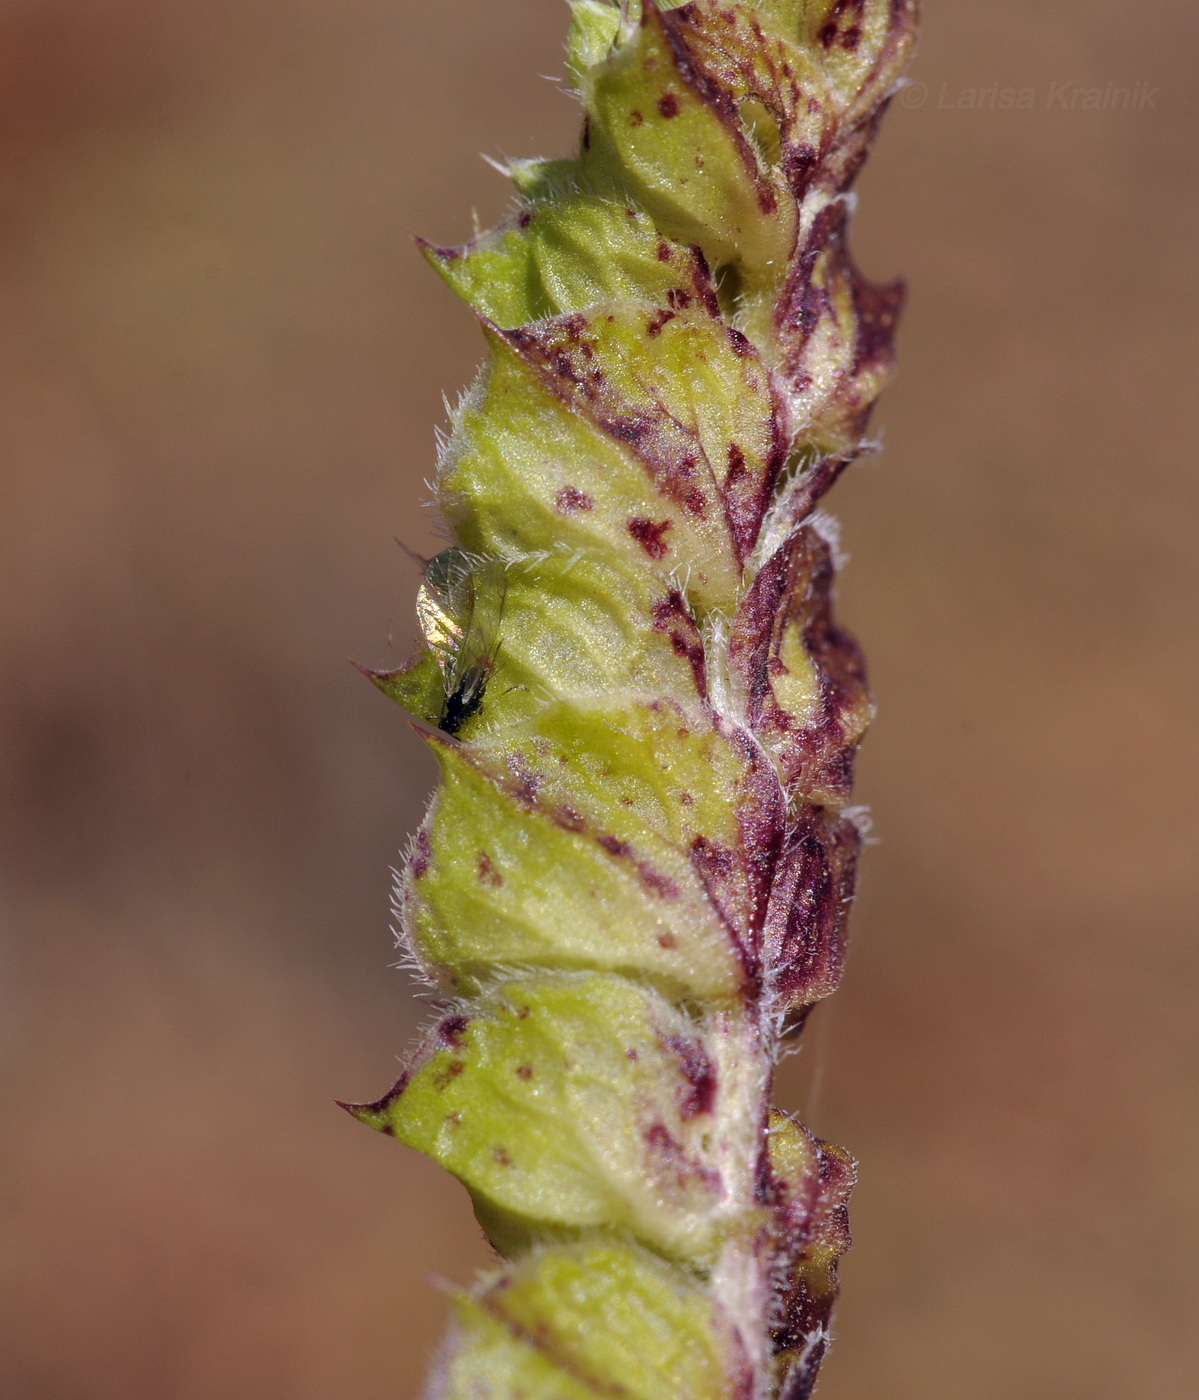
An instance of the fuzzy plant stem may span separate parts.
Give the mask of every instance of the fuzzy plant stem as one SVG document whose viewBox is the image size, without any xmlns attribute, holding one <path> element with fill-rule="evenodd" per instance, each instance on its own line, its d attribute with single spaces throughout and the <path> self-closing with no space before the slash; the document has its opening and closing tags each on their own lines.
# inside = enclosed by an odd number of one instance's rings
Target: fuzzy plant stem
<svg viewBox="0 0 1199 1400">
<path fill-rule="evenodd" d="M 890 371 L 901 288 L 872 286 L 856 270 L 845 247 L 852 186 L 914 40 L 916 0 L 699 0 L 673 7 L 647 0 L 573 0 L 567 67 L 585 113 L 576 157 L 512 163 L 519 204 L 508 222 L 463 248 L 424 247 L 428 260 L 473 308 L 489 344 L 490 360 L 457 411 L 439 463 L 439 502 L 456 544 L 429 563 L 417 606 L 426 640 L 410 666 L 372 678 L 422 723 L 442 780 L 397 886 L 402 937 L 412 963 L 436 990 L 439 1015 L 394 1088 L 376 1103 L 347 1106 L 360 1120 L 432 1156 L 463 1182 L 501 1262 L 463 1295 L 431 1391 L 447 1400 L 807 1400 L 827 1343 L 854 1162 L 769 1103 L 778 1051 L 839 980 L 860 835 L 850 800 L 853 759 L 873 710 L 857 645 L 832 619 L 836 532 L 816 504 L 858 453 L 872 405 Z"/>
</svg>

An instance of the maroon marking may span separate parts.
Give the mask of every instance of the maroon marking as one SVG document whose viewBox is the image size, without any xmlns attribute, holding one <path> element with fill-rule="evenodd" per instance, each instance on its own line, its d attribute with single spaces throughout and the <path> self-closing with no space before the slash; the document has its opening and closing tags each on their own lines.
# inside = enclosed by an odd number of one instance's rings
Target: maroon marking
<svg viewBox="0 0 1199 1400">
<path fill-rule="evenodd" d="M 773 882 L 763 935 L 763 954 L 770 981 L 780 1004 L 798 1007 L 811 1004 L 832 992 L 838 984 L 844 964 L 846 923 L 853 894 L 861 835 L 851 821 L 816 807 L 801 807 L 793 823 Z"/>
<path fill-rule="evenodd" d="M 723 739 L 745 764 L 739 788 L 739 850 L 699 837 L 691 846 L 691 863 L 704 885 L 706 895 L 727 928 L 751 983 L 756 983 L 760 973 L 759 936 L 766 909 L 766 898 L 785 824 L 785 800 L 775 769 L 748 732 L 722 723 L 717 726 Z"/>
<path fill-rule="evenodd" d="M 757 1369 L 749 1353 L 748 1344 L 739 1331 L 734 1334 L 729 1356 L 725 1363 L 730 1379 L 729 1392 L 730 1400 L 753 1400 L 760 1391 Z"/>
<path fill-rule="evenodd" d="M 684 310 L 690 306 L 693 299 L 691 294 L 682 288 L 671 288 L 667 294 L 667 300 L 672 309 L 676 311 Z"/>
<path fill-rule="evenodd" d="M 706 1166 L 700 1161 L 689 1155 L 681 1142 L 674 1137 L 664 1123 L 656 1122 L 643 1131 L 643 1139 L 648 1147 L 658 1154 L 670 1168 L 678 1183 L 683 1186 L 688 1180 L 698 1180 L 711 1190 L 718 1190 L 722 1184 L 719 1172 Z"/>
<path fill-rule="evenodd" d="M 810 1400 L 827 1347 L 827 1338 L 821 1336 L 787 1371 L 778 1395 L 778 1400 Z M 807 1343 L 809 1333 L 804 1335 L 801 1347 Z"/>
<path fill-rule="evenodd" d="M 513 1164 L 512 1159 L 504 1147 L 498 1145 L 492 1148 L 492 1154 L 493 1158 L 498 1165 L 505 1167 L 511 1167 Z"/>
<path fill-rule="evenodd" d="M 753 931 L 746 928 L 742 914 L 747 902 L 747 883 L 742 863 L 736 851 L 699 835 L 693 840 L 689 854 L 691 865 L 701 880 L 708 900 L 725 925 L 747 968 L 753 960 L 745 936 Z"/>
<path fill-rule="evenodd" d="M 670 247 L 664 239 L 657 244 L 656 254 L 659 261 L 670 262 L 672 255 Z"/>
<path fill-rule="evenodd" d="M 668 876 L 655 870 L 643 862 L 637 862 L 638 873 L 643 883 L 661 898 L 674 900 L 680 897 L 681 892 L 676 882 Z"/>
<path fill-rule="evenodd" d="M 679 899 L 682 891 L 673 879 L 636 857 L 633 847 L 628 843 L 606 832 L 594 833 L 597 844 L 609 855 L 615 859 L 630 859 L 640 881 L 659 898 L 670 900 Z"/>
<path fill-rule="evenodd" d="M 455 1015 L 444 1019 L 437 1027 L 437 1033 L 439 1037 L 445 1044 L 454 1048 L 460 1048 L 465 1038 L 465 1033 L 469 1026 L 469 1018 L 462 1015 Z"/>
<path fill-rule="evenodd" d="M 565 515 L 593 510 L 594 506 L 594 499 L 575 486 L 565 486 L 558 491 L 555 498 L 555 507 L 558 513 Z"/>
<path fill-rule="evenodd" d="M 671 119 L 679 115 L 680 107 L 677 95 L 672 92 L 668 92 L 659 98 L 656 105 L 659 112 L 664 119 Z"/>
<path fill-rule="evenodd" d="M 902 281 L 880 286 L 863 277 L 851 263 L 852 288 L 857 325 L 853 373 L 860 374 L 863 370 L 890 365 L 895 356 L 895 333 L 906 296 L 906 286 Z"/>
<path fill-rule="evenodd" d="M 668 933 L 657 935 L 657 942 L 663 949 L 670 950 L 677 949 L 678 945 L 677 937 L 672 933 Z"/>
<path fill-rule="evenodd" d="M 662 1040 L 663 1045 L 676 1060 L 688 1086 L 680 1097 L 680 1118 L 685 1122 L 713 1111 L 718 1087 L 717 1070 L 701 1041 L 684 1036 L 664 1036 Z"/>
<path fill-rule="evenodd" d="M 646 414 L 635 413 L 615 418 L 605 424 L 606 431 L 615 439 L 637 449 L 651 436 L 654 426 L 652 419 Z"/>
<path fill-rule="evenodd" d="M 557 807 L 554 813 L 554 819 L 557 824 L 567 830 L 577 833 L 581 833 L 586 829 L 587 823 L 585 817 L 575 809 L 564 804 Z"/>
<path fill-rule="evenodd" d="M 850 1161 L 804 1131 L 815 1152 L 815 1167 L 798 1179 L 776 1178 L 772 1202 L 777 1222 L 777 1308 L 772 1327 L 772 1345 L 775 1356 L 792 1361 L 789 1370 L 784 1366 L 784 1380 L 779 1394 L 794 1400 L 808 1400 L 819 1360 L 819 1335 L 827 1331 L 829 1315 L 837 1293 L 836 1263 L 850 1245 L 846 1205 L 857 1175 Z M 804 1265 L 821 1255 L 828 1263 L 818 1271 Z"/>
<path fill-rule="evenodd" d="M 693 657 L 693 650 L 689 640 L 678 632 L 671 632 L 670 637 L 673 651 L 681 658 L 691 661 Z"/>
<path fill-rule="evenodd" d="M 420 236 L 414 236 L 412 240 L 421 251 L 427 255 L 446 263 L 450 263 L 460 260 L 467 252 L 471 251 L 472 245 L 468 244 L 462 247 L 448 247 L 435 244 Z"/>
<path fill-rule="evenodd" d="M 752 343 L 742 332 L 731 326 L 727 328 L 727 337 L 732 348 L 737 355 L 743 358 L 752 356 L 756 353 Z"/>
<path fill-rule="evenodd" d="M 839 335 L 837 303 L 846 292 L 852 296 L 854 309 L 852 345 L 841 345 L 842 353 L 853 353 L 852 370 L 839 381 L 830 410 L 839 412 L 848 434 L 863 432 L 873 406 L 876 387 L 869 381 L 890 368 L 894 358 L 894 331 L 903 302 L 903 285 L 874 286 L 857 270 L 847 250 L 845 207 L 839 203 L 827 206 L 815 220 L 806 242 L 794 261 L 776 311 L 776 327 L 780 340 L 788 346 L 781 369 L 794 394 L 802 394 L 810 382 L 809 347 L 820 326 L 828 321 Z M 814 280 L 816 260 L 823 257 L 825 269 L 819 285 Z"/>
<path fill-rule="evenodd" d="M 651 614 L 653 628 L 669 637 L 672 649 L 677 656 L 688 661 L 692 669 L 697 691 L 702 696 L 706 696 L 706 661 L 702 635 L 681 594 L 673 589 L 667 597 L 656 601 Z"/>
<path fill-rule="evenodd" d="M 694 798 L 690 792 L 684 792 L 680 794 L 680 799 L 681 804 L 688 807 L 694 805 Z"/>
<path fill-rule="evenodd" d="M 651 615 L 654 628 L 659 631 L 666 631 L 678 619 L 691 619 L 683 595 L 677 590 L 672 590 L 667 596 L 656 601 L 653 606 Z"/>
<path fill-rule="evenodd" d="M 336 1100 L 336 1104 L 355 1117 L 364 1120 L 369 1117 L 384 1117 L 406 1089 L 411 1079 L 413 1070 L 410 1066 L 404 1072 L 390 1090 L 379 1100 L 368 1103 L 352 1103 Z M 384 1123 L 378 1130 L 389 1136 L 395 1136 L 394 1127 L 389 1123 Z"/>
<path fill-rule="evenodd" d="M 658 337 L 665 325 L 675 318 L 676 313 L 670 309 L 662 308 L 652 314 L 649 318 L 647 324 L 647 333 L 652 338 Z"/>
<path fill-rule="evenodd" d="M 431 861 L 431 849 L 429 833 L 427 827 L 421 827 L 417 832 L 414 838 L 409 863 L 409 869 L 414 880 L 420 880 L 426 875 Z"/>
<path fill-rule="evenodd" d="M 677 490 L 673 493 L 680 504 L 687 513 L 702 520 L 706 515 L 707 501 L 703 492 L 697 488 Z M 688 457 L 679 469 L 680 475 L 690 475 L 694 468 L 694 459 Z"/>
<path fill-rule="evenodd" d="M 523 1081 L 527 1082 L 533 1079 L 534 1073 L 532 1067 L 525 1065 L 517 1067 L 516 1072 L 517 1076 Z"/>
<path fill-rule="evenodd" d="M 738 819 L 740 842 L 746 882 L 750 895 L 750 932 L 748 942 L 752 952 L 750 963 L 755 976 L 760 972 L 761 961 L 760 954 L 761 932 L 767 915 L 768 897 L 785 833 L 785 802 L 774 771 L 761 761 L 744 785 L 743 807 Z"/>
<path fill-rule="evenodd" d="M 672 528 L 673 522 L 668 519 L 659 523 L 643 518 L 630 518 L 627 522 L 627 530 L 631 537 L 638 542 L 649 557 L 655 560 L 660 560 L 666 556 L 670 549 L 662 537 Z"/>
<path fill-rule="evenodd" d="M 523 1006 L 516 1009 L 516 1015 L 518 1020 L 523 1020 L 528 1019 L 531 1013 L 529 1006 Z"/>
<path fill-rule="evenodd" d="M 734 486 L 744 479 L 747 474 L 746 462 L 744 452 L 738 444 L 734 442 L 729 445 L 727 457 L 728 466 L 726 477 L 726 487 Z"/>
<path fill-rule="evenodd" d="M 733 849 L 699 835 L 692 843 L 691 852 L 692 862 L 706 881 L 719 882 L 726 881 L 737 872 L 738 864 L 737 854 Z"/>
<path fill-rule="evenodd" d="M 535 805 L 544 780 L 542 776 L 526 766 L 524 759 L 518 752 L 508 756 L 507 764 L 513 780 L 509 788 L 512 796 L 525 805 Z"/>
<path fill-rule="evenodd" d="M 638 110 L 633 109 L 629 115 L 630 126 L 637 127 L 643 124 L 644 120 L 643 114 Z"/>
<path fill-rule="evenodd" d="M 777 212 L 777 195 L 763 174 L 756 150 L 745 131 L 735 89 L 743 93 L 744 82 L 758 83 L 758 75 L 738 71 L 736 40 L 721 36 L 721 42 L 714 46 L 710 21 L 711 9 L 701 10 L 697 5 L 686 5 L 664 13 L 653 6 L 646 7 L 671 49 L 678 73 L 688 87 L 720 121 L 737 150 L 746 175 L 753 183 L 759 208 L 767 215 Z M 755 47 L 764 47 L 766 42 L 756 21 L 750 21 L 750 32 L 757 36 Z M 722 47 L 730 43 L 731 53 Z"/>
<path fill-rule="evenodd" d="M 848 212 L 842 202 L 828 204 L 818 213 L 803 245 L 797 250 L 776 307 L 775 322 L 781 333 L 792 343 L 787 364 L 789 370 L 799 369 L 802 352 L 824 316 L 834 311 L 826 289 L 813 284 L 813 277 L 817 262 L 823 254 L 829 254 L 832 262 L 843 253 Z"/>
<path fill-rule="evenodd" d="M 452 1060 L 442 1069 L 434 1073 L 432 1077 L 432 1084 L 436 1090 L 443 1091 L 458 1077 L 463 1073 L 466 1067 L 464 1062 L 459 1060 Z"/>
<path fill-rule="evenodd" d="M 698 299 L 713 318 L 722 320 L 722 312 L 710 268 L 701 249 L 696 247 L 692 249 L 694 261 L 693 286 Z"/>
<path fill-rule="evenodd" d="M 626 444 L 641 461 L 659 492 L 696 518 L 706 518 L 711 502 L 693 478 L 696 464 L 702 459 L 702 444 L 696 422 L 677 419 L 665 411 L 648 385 L 643 393 L 652 406 L 629 400 L 598 365 L 603 351 L 599 339 L 584 339 L 591 327 L 587 317 L 580 314 L 505 330 L 484 319 L 485 326 L 502 339 L 539 375 L 550 392 L 618 443 Z M 603 321 L 613 321 L 611 313 Z"/>
<path fill-rule="evenodd" d="M 480 851 L 478 858 L 477 866 L 479 882 L 492 888 L 498 888 L 503 886 L 504 882 L 502 875 L 496 870 L 489 856 L 485 851 Z"/>
<path fill-rule="evenodd" d="M 837 0 L 828 19 L 818 32 L 817 38 L 824 48 L 831 48 L 835 43 L 849 52 L 854 52 L 860 44 L 863 32 L 862 23 L 865 16 L 865 0 Z M 895 6 L 893 1 L 893 23 Z"/>
<path fill-rule="evenodd" d="M 870 702 L 863 658 L 853 638 L 835 624 L 831 613 L 835 571 L 830 548 L 814 529 L 802 528 L 763 566 L 735 616 L 730 643 L 730 664 L 747 697 L 750 723 L 769 743 L 782 767 L 785 781 L 808 794 L 819 793 L 835 800 L 849 795 L 855 755 Z M 789 628 L 797 628 L 819 679 L 816 710 L 802 725 L 778 705 L 771 682 L 785 670 L 778 655 Z M 813 470 L 836 472 L 834 464 Z"/>
</svg>

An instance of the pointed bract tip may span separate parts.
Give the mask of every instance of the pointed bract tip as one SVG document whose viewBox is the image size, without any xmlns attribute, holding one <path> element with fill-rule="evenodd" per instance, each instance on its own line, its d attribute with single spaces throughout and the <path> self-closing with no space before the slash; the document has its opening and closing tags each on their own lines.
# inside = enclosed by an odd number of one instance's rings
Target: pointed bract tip
<svg viewBox="0 0 1199 1400">
<path fill-rule="evenodd" d="M 418 235 L 413 235 L 412 241 L 425 258 L 436 268 L 444 264 L 455 262 L 464 255 L 460 248 L 438 245 Z"/>
<path fill-rule="evenodd" d="M 379 1100 L 369 1103 L 354 1103 L 338 1100 L 333 1101 L 358 1121 L 375 1130 L 385 1134 L 394 1136 L 394 1129 L 390 1120 L 390 1109 L 406 1088 L 409 1078 L 405 1074 L 393 1087 L 390 1091 Z"/>
<path fill-rule="evenodd" d="M 404 667 L 392 669 L 378 669 L 370 667 L 352 658 L 347 658 L 350 665 L 358 672 L 380 688 L 385 688 L 388 683 L 393 681 L 404 674 L 408 668 Z"/>
</svg>

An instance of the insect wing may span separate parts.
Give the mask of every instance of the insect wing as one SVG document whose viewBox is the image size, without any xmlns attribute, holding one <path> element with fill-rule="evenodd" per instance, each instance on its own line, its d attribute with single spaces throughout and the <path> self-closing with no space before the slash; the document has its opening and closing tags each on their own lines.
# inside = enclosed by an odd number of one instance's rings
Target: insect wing
<svg viewBox="0 0 1199 1400">
<path fill-rule="evenodd" d="M 426 567 L 424 579 L 418 593 L 416 608 L 419 622 L 427 644 L 442 672 L 447 691 L 451 689 L 452 677 L 464 647 L 474 609 L 475 590 L 472 564 L 468 555 L 460 549 L 449 549 L 436 556 Z"/>
<path fill-rule="evenodd" d="M 477 566 L 472 578 L 472 606 L 453 665 L 446 675 L 446 695 L 465 695 L 469 698 L 481 692 L 491 672 L 498 647 L 507 580 L 503 567 L 492 560 Z"/>
<path fill-rule="evenodd" d="M 498 648 L 507 579 L 502 564 L 478 559 L 455 547 L 436 556 L 427 566 L 417 601 L 418 618 L 427 643 L 442 673 L 445 701 L 440 724 L 451 735 L 479 710 Z"/>
</svg>

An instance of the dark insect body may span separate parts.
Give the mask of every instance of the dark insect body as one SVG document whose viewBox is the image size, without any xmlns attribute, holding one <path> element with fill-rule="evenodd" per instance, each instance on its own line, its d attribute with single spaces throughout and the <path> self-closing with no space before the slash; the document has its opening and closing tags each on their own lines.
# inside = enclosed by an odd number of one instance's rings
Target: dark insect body
<svg viewBox="0 0 1199 1400">
<path fill-rule="evenodd" d="M 418 617 L 428 645 L 442 673 L 445 697 L 438 727 L 453 736 L 480 710 L 495 661 L 506 589 L 506 573 L 497 561 L 479 559 L 458 548 L 450 548 L 428 562 L 417 602 Z"/>
<path fill-rule="evenodd" d="M 447 694 L 439 725 L 446 734 L 456 735 L 465 723 L 476 715 L 481 708 L 491 670 L 491 665 L 472 668 L 452 694 Z"/>
</svg>

